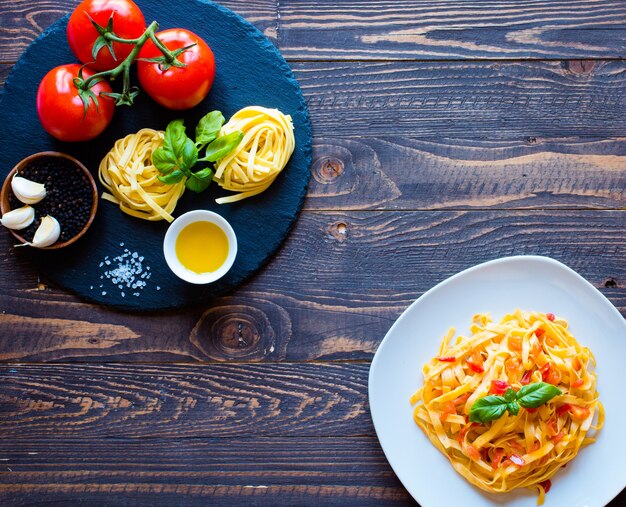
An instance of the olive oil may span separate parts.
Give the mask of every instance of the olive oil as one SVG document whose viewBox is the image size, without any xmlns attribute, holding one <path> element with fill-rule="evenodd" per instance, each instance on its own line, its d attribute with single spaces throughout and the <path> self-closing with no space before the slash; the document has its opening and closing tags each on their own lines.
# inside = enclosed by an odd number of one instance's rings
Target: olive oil
<svg viewBox="0 0 626 507">
<path fill-rule="evenodd" d="M 199 274 L 213 272 L 219 269 L 227 259 L 229 251 L 229 244 L 228 239 L 224 231 L 214 223 L 206 221 L 199 221 L 190 224 L 183 228 L 177 237 L 175 247 L 176 255 L 183 266 L 192 271 Z"/>
</svg>

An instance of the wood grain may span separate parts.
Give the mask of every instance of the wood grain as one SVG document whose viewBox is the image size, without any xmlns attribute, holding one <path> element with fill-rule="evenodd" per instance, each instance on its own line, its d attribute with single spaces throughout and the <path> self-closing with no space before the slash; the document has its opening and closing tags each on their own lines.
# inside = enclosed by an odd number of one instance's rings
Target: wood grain
<svg viewBox="0 0 626 507">
<path fill-rule="evenodd" d="M 73 365 L 69 366 L 21 365 L 4 365 L 0 367 L 2 381 L 0 431 L 5 438 L 35 439 L 48 434 L 58 437 L 121 438 L 131 434 L 135 438 L 211 438 L 235 436 L 275 437 L 282 436 L 349 436 L 374 434 L 367 404 L 367 386 L 368 364 L 273 364 L 211 365 Z"/>
<path fill-rule="evenodd" d="M 315 137 L 387 137 L 391 131 L 394 137 L 444 138 L 495 141 L 513 140 L 521 143 L 529 139 L 598 138 L 623 137 L 623 113 L 626 108 L 626 62 L 575 61 L 525 62 L 312 62 L 292 64 L 309 106 Z"/>
<path fill-rule="evenodd" d="M 410 505 L 410 498 L 388 466 L 375 438 L 325 438 L 322 446 L 319 439 L 266 439 L 253 437 L 246 439 L 178 439 L 139 441 L 111 439 L 88 444 L 80 440 L 21 442 L 5 447 L 0 472 L 0 500 L 5 505 L 32 505 L 34 501 L 44 501 L 46 505 L 70 503 L 78 499 L 90 505 L 110 504 L 113 497 L 115 505 L 240 505 L 336 505 L 345 501 L 360 505 Z"/>
<path fill-rule="evenodd" d="M 626 26 L 626 4 L 618 0 L 549 0 L 501 0 L 497 2 L 478 0 L 413 0 L 393 1 L 341 0 L 321 3 L 314 0 L 281 0 L 279 4 L 280 21 L 278 33 L 279 48 L 288 59 L 437 59 L 470 59 L 537 58 L 541 59 L 586 58 L 622 58 L 624 54 L 624 30 Z"/>
<path fill-rule="evenodd" d="M 41 33 L 53 23 L 66 14 L 72 11 L 80 0 L 0 0 L 0 62 L 15 62 L 30 43 Z M 262 31 L 271 40 L 276 41 L 277 10 L 276 2 L 272 0 L 254 0 L 250 1 L 225 0 L 218 2 L 244 17 Z M 165 20 L 157 20 L 162 28 L 174 28 Z"/>
<path fill-rule="evenodd" d="M 457 272 L 484 261 L 509 255 L 534 254 L 550 256 L 570 266 L 596 286 L 626 315 L 626 216 L 623 211 L 531 211 L 383 212 L 305 212 L 286 243 L 264 271 L 230 297 L 221 298 L 211 305 L 181 312 L 144 315 L 122 313 L 83 303 L 59 289 L 37 286 L 37 276 L 29 266 L 15 261 L 16 253 L 9 246 L 8 234 L 0 236 L 0 264 L 7 267 L 0 272 L 0 329 L 10 329 L 11 340 L 0 340 L 0 360 L 47 361 L 83 360 L 96 361 L 194 361 L 369 360 L 392 323 L 411 301 L 439 282 Z"/>
<path fill-rule="evenodd" d="M 256 0 L 252 2 L 226 0 L 221 3 L 248 19 L 273 41 L 287 58 L 297 60 L 310 59 L 424 59 L 500 59 L 523 58 L 553 59 L 586 58 L 623 58 L 626 8 L 621 1 L 576 0 L 567 2 L 563 0 L 541 1 L 502 0 L 498 2 L 452 0 L 395 2 L 388 0 L 373 3 L 362 0 L 345 0 L 334 2 Z M 15 1 L 1 0 L 0 5 L 0 62 L 14 62 L 31 41 L 54 21 L 74 8 L 78 0 L 61 0 Z M 167 21 L 159 20 L 165 28 Z"/>
<path fill-rule="evenodd" d="M 318 137 L 314 142 L 312 174 L 304 209 L 334 210 L 341 209 L 379 209 L 392 210 L 439 209 L 602 208 L 623 208 L 626 204 L 626 137 L 594 141 L 568 140 L 554 140 L 532 137 L 520 142 L 466 141 L 448 139 L 420 140 L 402 137 L 387 137 L 375 138 L 356 136 L 350 139 L 339 139 L 335 137 Z"/>
</svg>

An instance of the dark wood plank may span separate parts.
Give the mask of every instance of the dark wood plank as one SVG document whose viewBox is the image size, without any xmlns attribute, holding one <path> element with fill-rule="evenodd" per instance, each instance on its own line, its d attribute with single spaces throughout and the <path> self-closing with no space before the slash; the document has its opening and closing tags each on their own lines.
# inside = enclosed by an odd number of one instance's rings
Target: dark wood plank
<svg viewBox="0 0 626 507">
<path fill-rule="evenodd" d="M 573 138 L 606 138 L 623 136 L 623 117 L 626 110 L 626 62 L 576 61 L 550 62 L 334 62 L 309 62 L 292 64 L 309 105 L 315 137 L 388 137 L 392 132 L 394 137 L 447 138 L 492 141 L 512 140 L 521 143 L 530 139 Z"/>
<path fill-rule="evenodd" d="M 546 208 L 620 208 L 626 206 L 626 137 L 593 141 L 559 140 L 531 137 L 518 141 L 466 141 L 447 139 L 427 140 L 398 137 L 373 138 L 360 136 L 349 139 L 330 137 L 317 137 L 314 141 L 312 175 L 304 209 L 362 209 L 409 210 L 490 208 L 495 209 Z M 321 135 L 327 135 L 328 130 L 319 128 Z"/>
<path fill-rule="evenodd" d="M 100 440 L 62 439 L 14 440 L 3 444 L 0 465 L 0 501 L 3 505 L 66 504 L 79 499 L 86 504 L 148 505 L 243 505 L 335 505 L 348 502 L 353 505 L 411 505 L 410 497 L 390 468 L 374 436 L 355 438 L 291 438 L 265 438 L 252 436 L 244 439 L 108 439 Z"/>
<path fill-rule="evenodd" d="M 1 388 L 0 393 L 0 432 L 4 438 L 34 439 L 49 434 L 59 437 L 109 437 L 211 438 L 235 436 L 355 436 L 374 433 L 367 404 L 367 378 L 370 364 L 304 364 L 275 363 L 271 364 L 150 365 L 0 365 Z"/>
<path fill-rule="evenodd" d="M 25 262 L 19 262 L 7 235 L 0 235 L 0 305 L 0 329 L 11 337 L 0 341 L 0 360 L 38 361 L 80 360 L 98 361 L 250 361 L 370 359 L 392 323 L 408 304 L 435 284 L 457 272 L 483 261 L 516 254 L 543 254 L 566 263 L 595 285 L 626 315 L 626 216 L 623 211 L 545 211 L 421 212 L 303 212 L 287 242 L 264 271 L 230 297 L 222 298 L 203 308 L 151 315 L 127 314 L 83 303 L 61 290 L 38 284 L 37 275 Z"/>
<path fill-rule="evenodd" d="M 623 1 L 573 0 L 502 0 L 495 2 L 480 0 L 415 0 L 393 1 L 341 0 L 330 2 L 318 2 L 314 0 L 281 0 L 279 4 L 280 22 L 278 35 L 279 49 L 290 59 L 441 59 L 566 58 L 622 58 L 624 54 L 624 31 L 626 27 L 626 5 Z"/>
<path fill-rule="evenodd" d="M 42 32 L 54 22 L 74 9 L 80 0 L 0 0 L 0 62 L 12 62 L 16 61 L 29 44 Z M 244 17 L 262 31 L 271 40 L 276 41 L 277 13 L 277 8 L 275 0 L 254 0 L 250 1 L 225 0 L 218 2 Z M 163 28 L 171 28 L 167 20 L 157 20 Z M 139 0 L 138 5 L 142 6 Z"/>
<path fill-rule="evenodd" d="M 281 1 L 259 0 L 252 2 L 225 0 L 220 2 L 248 19 L 276 43 L 286 57 L 292 59 L 500 59 L 523 58 L 553 59 L 572 58 L 619 58 L 623 57 L 626 7 L 619 1 L 576 0 L 568 2 L 563 0 L 539 1 L 503 0 L 496 5 L 483 1 L 468 2 L 461 0 L 432 2 L 424 0 L 400 3 L 387 0 L 373 4 L 362 0 L 345 0 L 330 3 L 296 0 Z M 52 22 L 73 9 L 78 0 L 61 0 L 15 1 L 3 0 L 0 4 L 0 61 L 15 61 L 28 44 Z"/>
</svg>

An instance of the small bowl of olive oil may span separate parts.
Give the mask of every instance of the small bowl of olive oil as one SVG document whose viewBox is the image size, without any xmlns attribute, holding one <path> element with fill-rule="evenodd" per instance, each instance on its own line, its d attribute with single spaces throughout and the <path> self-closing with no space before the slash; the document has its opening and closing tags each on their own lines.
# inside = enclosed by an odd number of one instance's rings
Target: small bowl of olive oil
<svg viewBox="0 0 626 507">
<path fill-rule="evenodd" d="M 167 230 L 164 240 L 164 254 L 166 262 L 174 274 L 183 280 L 195 284 L 206 284 L 214 282 L 224 276 L 231 269 L 237 254 L 237 241 L 235 233 L 230 224 L 221 216 L 213 212 L 205 210 L 195 210 L 186 213 L 174 220 Z"/>
</svg>

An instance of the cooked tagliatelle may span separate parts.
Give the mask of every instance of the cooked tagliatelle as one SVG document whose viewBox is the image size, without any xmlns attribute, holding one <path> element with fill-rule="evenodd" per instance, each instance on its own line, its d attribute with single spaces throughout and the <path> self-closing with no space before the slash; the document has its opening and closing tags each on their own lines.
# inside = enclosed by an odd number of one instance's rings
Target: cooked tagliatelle
<svg viewBox="0 0 626 507">
<path fill-rule="evenodd" d="M 453 340 L 456 331 L 452 328 L 443 339 L 437 356 L 423 367 L 424 385 L 410 398 L 414 408 L 414 420 L 432 442 L 450 461 L 455 470 L 472 484 L 488 492 L 507 492 L 520 487 L 534 488 L 539 492 L 538 505 L 542 504 L 552 476 L 576 456 L 580 448 L 595 441 L 595 434 L 602 426 L 605 415 L 596 390 L 596 374 L 590 370 L 595 361 L 591 351 L 578 343 L 568 330 L 568 322 L 552 315 L 517 310 L 495 324 L 487 313 L 474 316 L 469 337 L 460 336 Z M 516 416 L 506 411 L 500 418 L 484 423 L 469 422 L 470 409 L 476 401 L 488 395 L 502 395 L 510 388 L 517 392 L 526 384 L 542 382 L 555 385 L 563 393 L 534 409 L 520 408 Z M 594 434 L 587 434 L 591 428 Z"/>
<path fill-rule="evenodd" d="M 243 139 L 234 150 L 217 164 L 214 180 L 226 190 L 238 192 L 238 194 L 216 199 L 219 204 L 235 202 L 258 194 L 266 190 L 285 167 L 295 147 L 292 118 L 276 109 L 270 109 L 259 106 L 250 106 L 242 109 L 233 115 L 229 121 L 222 128 L 220 135 L 223 136 L 238 130 L 243 132 Z"/>
<path fill-rule="evenodd" d="M 152 221 L 165 219 L 170 223 L 173 219 L 171 214 L 174 210 L 178 200 L 185 190 L 185 183 L 184 179 L 174 184 L 164 184 L 158 178 L 161 174 L 154 165 L 152 161 L 152 152 L 162 145 L 164 132 L 145 128 L 135 134 L 131 134 L 117 141 L 112 149 L 102 160 L 99 167 L 99 179 L 108 192 L 103 193 L 102 198 L 117 204 L 123 212 L 136 217 Z"/>
</svg>

